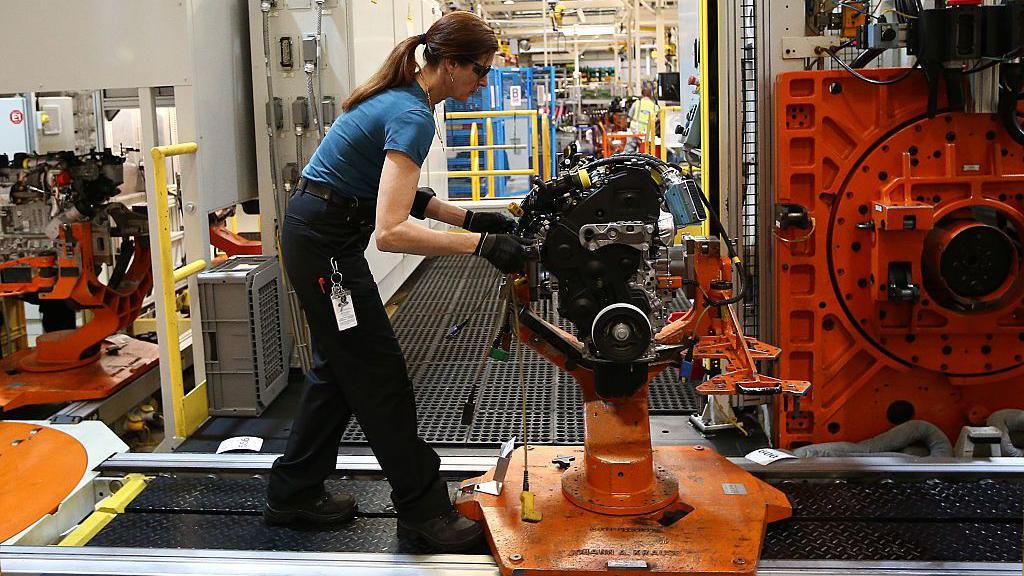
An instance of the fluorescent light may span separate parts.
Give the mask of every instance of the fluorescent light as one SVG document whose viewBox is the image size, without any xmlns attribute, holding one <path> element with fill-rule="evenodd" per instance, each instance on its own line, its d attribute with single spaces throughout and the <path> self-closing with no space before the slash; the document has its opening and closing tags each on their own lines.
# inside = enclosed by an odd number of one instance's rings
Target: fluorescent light
<svg viewBox="0 0 1024 576">
<path fill-rule="evenodd" d="M 577 36 L 610 36 L 615 34 L 615 29 L 614 25 L 602 25 L 593 24 L 589 25 L 574 25 L 570 27 L 563 27 L 562 30 L 566 35 Z"/>
<path fill-rule="evenodd" d="M 514 4 L 514 0 L 504 0 L 503 4 L 506 5 L 512 5 Z"/>
</svg>

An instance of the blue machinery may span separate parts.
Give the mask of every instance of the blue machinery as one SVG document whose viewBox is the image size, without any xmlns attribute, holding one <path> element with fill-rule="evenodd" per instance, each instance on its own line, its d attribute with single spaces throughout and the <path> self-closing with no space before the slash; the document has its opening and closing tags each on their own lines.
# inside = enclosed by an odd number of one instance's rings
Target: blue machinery
<svg viewBox="0 0 1024 576">
<path fill-rule="evenodd" d="M 529 170 L 542 175 L 554 173 L 557 159 L 553 149 L 555 138 L 555 68 L 550 66 L 530 68 L 506 67 L 493 69 L 489 74 L 487 87 L 478 91 L 465 103 L 449 99 L 446 103 L 446 113 L 460 113 L 446 116 L 449 181 L 449 197 L 453 199 L 496 198 L 522 196 L 529 191 Z M 525 111 L 540 110 L 540 122 L 532 121 L 528 115 L 491 115 L 469 118 L 464 113 Z M 492 170 L 500 173 L 484 177 L 456 176 L 456 172 L 487 173 Z M 531 164 L 534 157 L 541 158 L 543 171 Z M 491 127 L 491 137 L 485 138 L 489 123 Z M 532 150 L 535 144 L 544 147 L 542 151 Z M 546 134 L 534 135 L 535 127 Z M 487 170 L 479 170 L 485 161 Z M 514 172 L 501 175 L 501 170 Z M 480 145 L 481 140 L 493 143 Z M 476 143 L 471 142 L 476 131 Z"/>
</svg>

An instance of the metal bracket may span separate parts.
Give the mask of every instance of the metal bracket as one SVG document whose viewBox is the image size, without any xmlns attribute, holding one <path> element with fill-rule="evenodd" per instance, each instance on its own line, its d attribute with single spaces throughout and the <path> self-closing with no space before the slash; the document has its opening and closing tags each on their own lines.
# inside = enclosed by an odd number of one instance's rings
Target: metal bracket
<svg viewBox="0 0 1024 576">
<path fill-rule="evenodd" d="M 563 456 L 559 455 L 550 462 L 557 465 L 560 470 L 566 470 L 570 467 L 572 462 L 576 459 L 575 456 Z"/>
<path fill-rule="evenodd" d="M 791 59 L 818 58 L 825 55 L 825 50 L 833 48 L 839 45 L 842 40 L 840 36 L 813 36 L 809 37 L 784 37 L 782 40 L 782 59 Z"/>
</svg>

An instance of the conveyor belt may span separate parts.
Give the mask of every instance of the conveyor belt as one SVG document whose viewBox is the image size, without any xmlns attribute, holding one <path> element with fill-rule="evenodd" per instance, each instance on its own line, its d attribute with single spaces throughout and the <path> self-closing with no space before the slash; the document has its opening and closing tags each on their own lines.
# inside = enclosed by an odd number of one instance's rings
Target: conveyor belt
<svg viewBox="0 0 1024 576">
<path fill-rule="evenodd" d="M 788 495 L 794 507 L 794 518 L 769 526 L 763 556 L 767 559 L 804 560 L 878 560 L 974 562 L 1020 562 L 1021 551 L 1024 481 L 960 481 L 932 480 L 887 482 L 811 481 L 790 480 L 773 483 Z M 265 527 L 259 514 L 262 506 L 264 480 L 261 476 L 234 477 L 163 476 L 156 478 L 130 506 L 90 542 L 90 546 L 111 546 L 141 548 L 196 548 L 307 551 L 415 553 L 420 551 L 414 543 L 399 541 L 395 534 L 395 516 L 388 497 L 389 487 L 383 480 L 331 478 L 328 488 L 353 492 L 360 503 L 360 517 L 351 525 L 328 530 L 300 530 Z"/>
</svg>

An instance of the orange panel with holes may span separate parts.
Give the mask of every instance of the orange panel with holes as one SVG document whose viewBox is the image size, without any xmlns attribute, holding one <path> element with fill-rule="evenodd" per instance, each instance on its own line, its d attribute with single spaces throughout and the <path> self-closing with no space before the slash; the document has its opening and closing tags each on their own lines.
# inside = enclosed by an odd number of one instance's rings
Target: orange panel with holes
<svg viewBox="0 0 1024 576">
<path fill-rule="evenodd" d="M 929 118 L 923 73 L 889 86 L 870 85 L 841 71 L 813 71 L 779 75 L 777 83 L 777 147 L 774 204 L 801 206 L 808 214 L 803 226 L 776 227 L 773 279 L 777 284 L 775 343 L 784 350 L 779 367 L 781 377 L 812 381 L 816 385 L 794 415 L 791 399 L 777 410 L 779 443 L 786 447 L 825 441 L 861 441 L 908 419 L 923 419 L 940 426 L 954 441 L 962 425 L 982 423 L 993 410 L 1024 407 L 1024 189 L 1024 148 L 1014 142 L 994 116 L 943 110 Z M 876 79 L 894 78 L 902 69 L 863 71 Z"/>
</svg>

